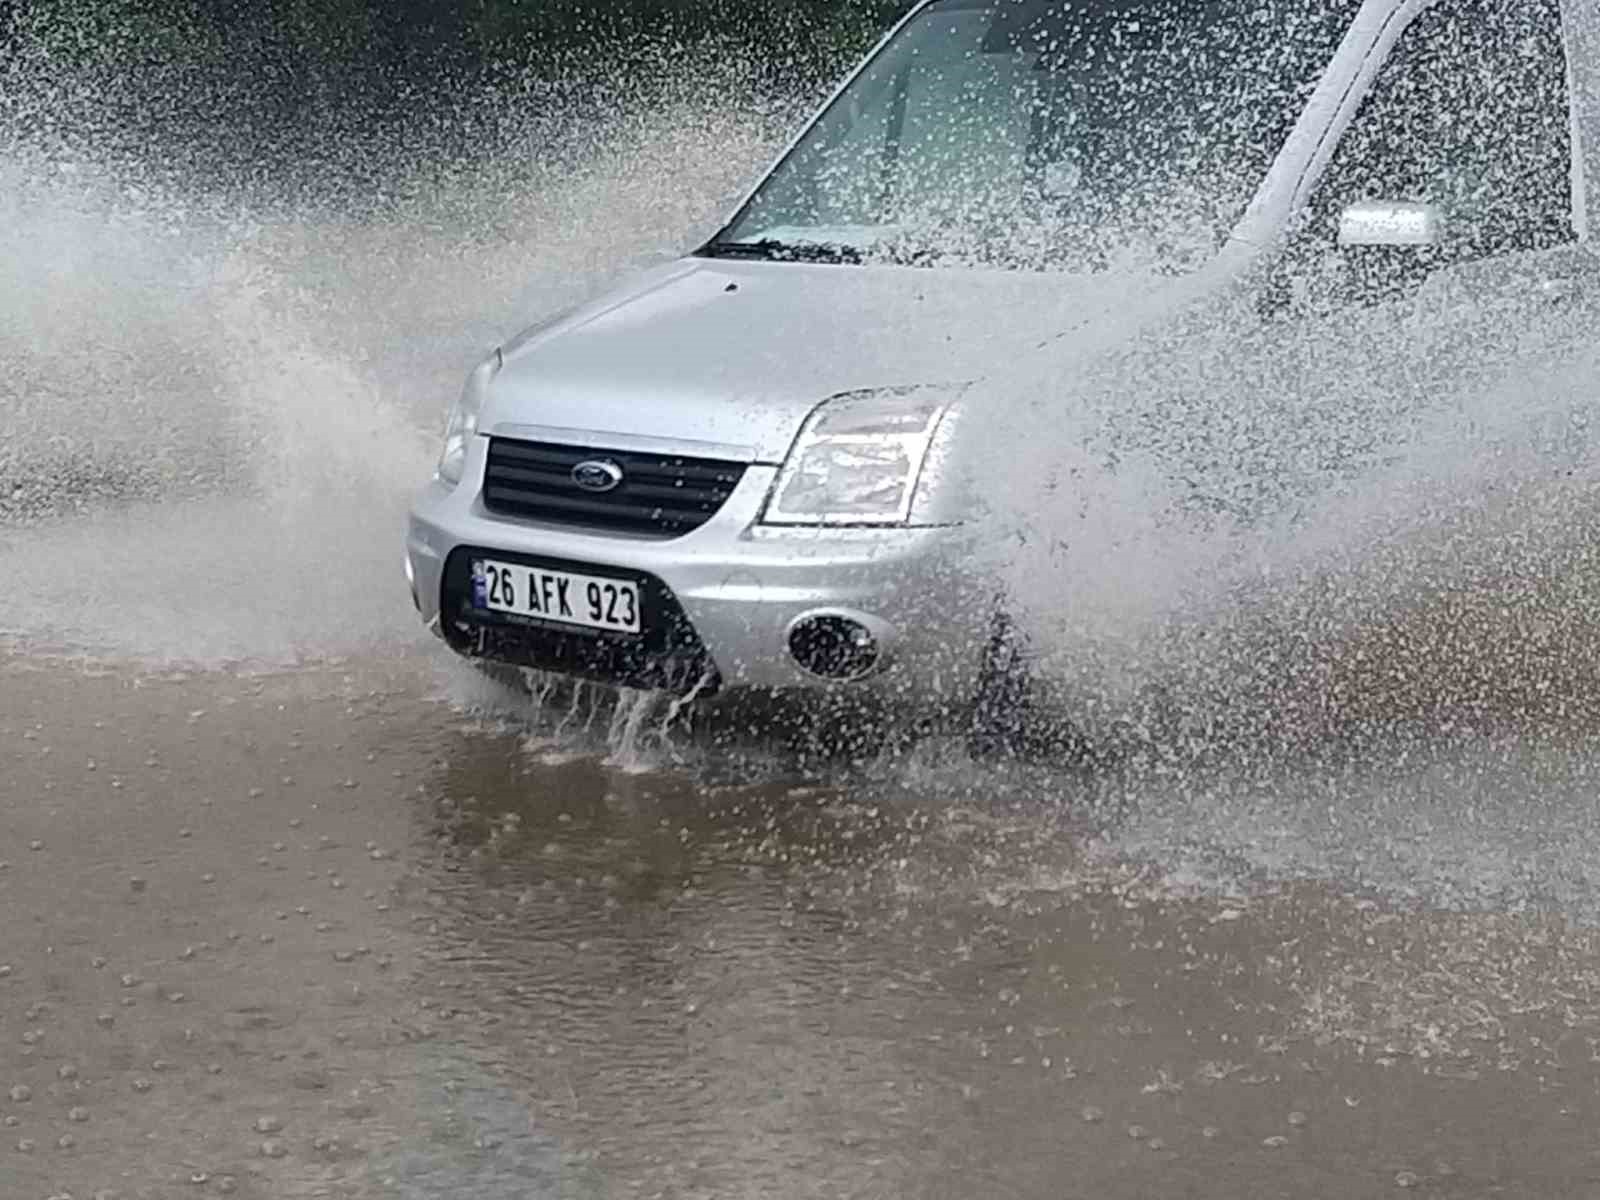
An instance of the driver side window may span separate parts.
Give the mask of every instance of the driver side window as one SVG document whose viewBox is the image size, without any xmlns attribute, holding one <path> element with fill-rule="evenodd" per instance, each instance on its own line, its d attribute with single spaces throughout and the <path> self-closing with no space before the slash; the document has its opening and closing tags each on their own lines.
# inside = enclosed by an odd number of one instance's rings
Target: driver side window
<svg viewBox="0 0 1600 1200">
<path fill-rule="evenodd" d="M 1439 267 L 1516 252 L 1547 249 L 1574 240 L 1567 75 L 1559 0 L 1444 0 L 1415 20 L 1396 45 L 1333 158 L 1307 216 L 1311 238 L 1328 252 L 1338 244 L 1341 214 L 1358 201 L 1427 205 L 1439 232 L 1433 245 L 1393 247 L 1346 245 L 1336 252 L 1347 274 L 1370 285 L 1374 271 L 1391 276 L 1390 284 L 1419 279 Z"/>
</svg>

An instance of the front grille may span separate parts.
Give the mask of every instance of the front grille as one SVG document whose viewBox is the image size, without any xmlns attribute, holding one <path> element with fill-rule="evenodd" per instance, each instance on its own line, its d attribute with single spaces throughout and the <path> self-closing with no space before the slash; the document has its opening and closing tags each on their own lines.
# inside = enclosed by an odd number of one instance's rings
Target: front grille
<svg viewBox="0 0 1600 1200">
<path fill-rule="evenodd" d="M 496 438 L 490 440 L 483 500 L 490 512 L 547 523 L 633 536 L 674 539 L 701 527 L 722 508 L 747 470 L 743 463 L 628 451 L 602 451 L 584 447 Z M 622 482 L 610 491 L 593 493 L 578 486 L 573 477 L 574 468 L 589 461 L 613 464 L 621 471 Z"/>
<path fill-rule="evenodd" d="M 599 681 L 607 684 L 706 696 L 719 691 L 721 679 L 696 630 L 671 590 L 656 576 L 583 563 L 532 557 L 501 551 L 460 547 L 446 561 L 441 590 L 441 630 L 450 646 L 464 655 Z M 475 608 L 473 597 L 471 561 L 484 557 L 582 573 L 628 577 L 641 588 L 642 634 L 632 635 L 583 629 Z"/>
</svg>

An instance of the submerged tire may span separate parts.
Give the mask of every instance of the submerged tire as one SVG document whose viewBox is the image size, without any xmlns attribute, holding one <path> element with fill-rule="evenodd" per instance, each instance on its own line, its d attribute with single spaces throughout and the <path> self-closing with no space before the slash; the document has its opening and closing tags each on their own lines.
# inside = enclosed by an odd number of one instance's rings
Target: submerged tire
<svg viewBox="0 0 1600 1200">
<path fill-rule="evenodd" d="M 997 612 L 982 664 L 977 690 L 972 702 L 967 736 L 969 755 L 978 761 L 1011 758 L 1032 762 L 1052 762 L 1080 765 L 1093 759 L 1092 747 L 1058 703 L 1053 704 L 1034 673 L 1025 636 L 1018 630 L 1012 617 Z"/>
</svg>

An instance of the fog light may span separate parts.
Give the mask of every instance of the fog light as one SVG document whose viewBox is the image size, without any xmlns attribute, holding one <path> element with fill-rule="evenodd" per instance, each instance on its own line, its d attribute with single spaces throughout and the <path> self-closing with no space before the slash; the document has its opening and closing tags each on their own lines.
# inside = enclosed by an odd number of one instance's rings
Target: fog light
<svg viewBox="0 0 1600 1200">
<path fill-rule="evenodd" d="M 404 556 L 404 568 L 406 579 L 414 606 L 420 614 L 421 609 L 420 598 L 417 589 L 413 564 L 409 552 Z"/>
<path fill-rule="evenodd" d="M 877 668 L 881 659 L 881 648 L 871 630 L 861 622 L 841 615 L 819 615 L 802 618 L 790 630 L 788 644 L 791 655 L 803 669 L 822 678 L 845 682 L 863 679 Z"/>
</svg>

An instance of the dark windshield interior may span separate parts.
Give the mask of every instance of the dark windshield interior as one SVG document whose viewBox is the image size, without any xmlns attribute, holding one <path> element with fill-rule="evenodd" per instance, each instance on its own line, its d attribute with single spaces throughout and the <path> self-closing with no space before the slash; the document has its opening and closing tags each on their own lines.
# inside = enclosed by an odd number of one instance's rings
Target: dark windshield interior
<svg viewBox="0 0 1600 1200">
<path fill-rule="evenodd" d="M 942 0 L 916 16 L 849 87 L 759 191 L 724 239 L 747 243 L 832 245 L 855 256 L 879 254 L 916 262 L 958 261 L 1105 271 L 1123 265 L 1182 269 L 1209 255 L 1243 213 L 1359 5 L 1349 0 Z"/>
</svg>

